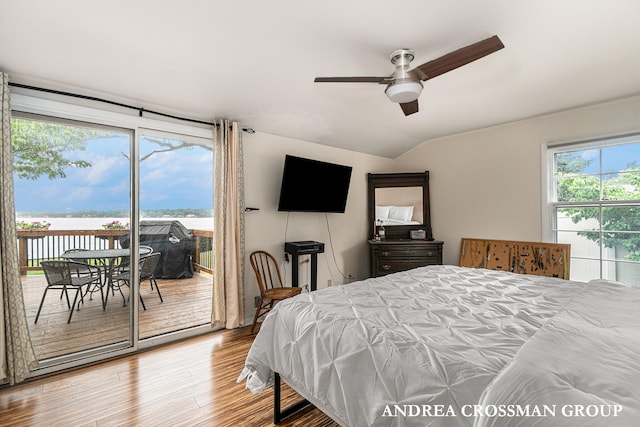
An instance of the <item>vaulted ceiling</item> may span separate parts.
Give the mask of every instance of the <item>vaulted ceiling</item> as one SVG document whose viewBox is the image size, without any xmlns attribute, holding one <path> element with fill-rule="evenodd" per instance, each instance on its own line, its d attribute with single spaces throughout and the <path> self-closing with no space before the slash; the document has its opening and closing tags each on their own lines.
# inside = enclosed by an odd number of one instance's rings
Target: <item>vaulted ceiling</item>
<svg viewBox="0 0 640 427">
<path fill-rule="evenodd" d="M 603 1 L 599 0 L 413 0 L 396 2 L 372 0 L 329 0 L 313 2 L 294 0 L 250 1 L 161 0 L 111 1 L 61 0 L 0 0 L 0 70 L 8 72 L 12 81 L 97 96 L 200 119 L 229 118 L 255 130 L 336 147 L 393 158 L 423 142 L 438 137 L 640 93 L 640 1 L 634 0 Z M 366 83 L 313 83 L 315 76 L 388 76 L 394 71 L 388 55 L 399 47 L 415 49 L 415 66 L 495 34 L 504 42 L 504 49 L 424 83 L 419 112 L 408 117 L 384 95 L 385 85 Z"/>
</svg>

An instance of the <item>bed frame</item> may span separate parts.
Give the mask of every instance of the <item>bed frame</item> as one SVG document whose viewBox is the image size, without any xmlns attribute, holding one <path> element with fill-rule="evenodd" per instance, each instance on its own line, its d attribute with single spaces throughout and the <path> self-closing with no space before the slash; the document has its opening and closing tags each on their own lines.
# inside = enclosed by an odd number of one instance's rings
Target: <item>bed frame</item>
<svg viewBox="0 0 640 427">
<path fill-rule="evenodd" d="M 313 404 L 304 398 L 303 399 L 291 405 L 283 410 L 281 408 L 281 380 L 280 375 L 276 372 L 274 375 L 274 392 L 273 415 L 274 424 L 278 425 L 282 421 L 309 406 Z"/>
<path fill-rule="evenodd" d="M 530 274 L 551 277 L 557 277 L 568 280 L 570 275 L 570 253 L 571 245 L 554 243 L 480 239 L 462 238 L 461 244 L 459 265 L 463 267 L 482 268 L 506 271 L 522 274 Z"/>
</svg>

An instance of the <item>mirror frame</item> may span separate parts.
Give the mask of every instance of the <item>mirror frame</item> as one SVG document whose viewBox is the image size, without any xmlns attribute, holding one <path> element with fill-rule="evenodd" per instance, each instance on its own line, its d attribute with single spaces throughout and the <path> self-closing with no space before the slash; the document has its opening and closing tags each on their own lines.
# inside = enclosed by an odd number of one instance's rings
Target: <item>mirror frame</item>
<svg viewBox="0 0 640 427">
<path fill-rule="evenodd" d="M 408 173 L 368 173 L 368 230 L 369 239 L 375 238 L 375 192 L 376 188 L 408 187 L 422 187 L 423 193 L 422 201 L 423 203 L 423 219 L 422 224 L 416 225 L 397 225 L 385 227 L 386 240 L 409 239 L 411 230 L 425 230 L 426 240 L 433 240 L 430 218 L 429 177 L 429 171 L 424 172 Z"/>
</svg>

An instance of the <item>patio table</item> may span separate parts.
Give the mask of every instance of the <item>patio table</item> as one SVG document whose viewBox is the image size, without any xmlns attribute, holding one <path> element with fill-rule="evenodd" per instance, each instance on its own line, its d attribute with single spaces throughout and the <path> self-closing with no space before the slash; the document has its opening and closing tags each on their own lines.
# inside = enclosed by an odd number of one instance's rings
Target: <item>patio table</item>
<svg viewBox="0 0 640 427">
<path fill-rule="evenodd" d="M 130 249 L 95 249 L 85 250 L 62 254 L 61 257 L 67 259 L 82 259 L 86 260 L 93 259 L 97 260 L 104 265 L 105 275 L 103 285 L 107 284 L 107 294 L 112 287 L 113 268 L 117 259 L 124 257 L 131 257 Z M 152 252 L 152 249 L 148 247 L 140 247 L 139 255 L 145 255 Z M 102 293 L 102 287 L 101 290 L 101 295 L 103 310 L 106 309 L 106 303 L 109 296 L 105 297 Z"/>
</svg>

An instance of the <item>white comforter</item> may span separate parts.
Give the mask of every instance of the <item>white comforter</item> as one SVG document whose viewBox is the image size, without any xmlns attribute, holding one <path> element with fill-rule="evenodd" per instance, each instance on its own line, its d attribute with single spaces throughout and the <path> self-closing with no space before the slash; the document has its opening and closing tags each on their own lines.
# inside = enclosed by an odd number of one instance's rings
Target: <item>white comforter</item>
<svg viewBox="0 0 640 427">
<path fill-rule="evenodd" d="M 271 385 L 274 371 L 336 421 L 345 426 L 443 426 L 614 425 L 640 425 L 640 290 L 603 282 L 582 283 L 542 277 L 449 266 L 431 266 L 301 295 L 278 304 L 265 320 L 249 353 L 240 380 L 247 378 L 247 387 L 256 393 Z"/>
</svg>

